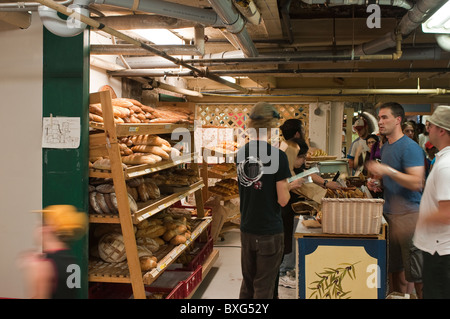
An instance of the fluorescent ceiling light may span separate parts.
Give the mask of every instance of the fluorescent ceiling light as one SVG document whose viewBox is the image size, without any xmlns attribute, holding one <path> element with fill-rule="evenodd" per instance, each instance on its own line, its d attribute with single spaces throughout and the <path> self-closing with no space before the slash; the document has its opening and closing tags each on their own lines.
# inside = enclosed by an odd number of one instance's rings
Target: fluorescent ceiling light
<svg viewBox="0 0 450 319">
<path fill-rule="evenodd" d="M 422 24 L 422 31 L 426 33 L 439 33 L 450 34 L 450 0 L 449 0 L 428 19 Z"/>
<path fill-rule="evenodd" d="M 230 76 L 221 76 L 219 77 L 230 82 L 235 83 L 236 83 L 236 79 Z"/>
<path fill-rule="evenodd" d="M 182 40 L 178 37 L 168 30 L 164 29 L 136 29 L 132 31 L 157 45 L 179 45 L 184 44 Z"/>
</svg>

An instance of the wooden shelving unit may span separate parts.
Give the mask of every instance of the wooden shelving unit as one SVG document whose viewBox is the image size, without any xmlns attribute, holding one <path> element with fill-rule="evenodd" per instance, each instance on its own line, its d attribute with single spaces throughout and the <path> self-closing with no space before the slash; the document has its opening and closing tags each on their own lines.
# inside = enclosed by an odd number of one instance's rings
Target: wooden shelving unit
<svg viewBox="0 0 450 319">
<path fill-rule="evenodd" d="M 145 175 L 179 165 L 183 163 L 192 163 L 191 168 L 199 172 L 198 165 L 194 159 L 194 154 L 185 154 L 173 160 L 167 160 L 153 165 L 138 165 L 124 169 L 122 165 L 118 137 L 124 136 L 150 134 L 169 134 L 175 129 L 193 130 L 193 125 L 188 123 L 184 124 L 116 124 L 114 121 L 111 94 L 108 90 L 90 94 L 90 103 L 101 103 L 104 123 L 91 122 L 90 127 L 104 132 L 90 134 L 90 156 L 108 156 L 111 164 L 111 170 L 90 170 L 90 177 L 103 178 L 108 178 L 113 180 L 118 206 L 118 215 L 96 214 L 90 214 L 90 223 L 113 223 L 120 224 L 127 254 L 127 261 L 119 263 L 107 263 L 100 260 L 89 260 L 89 281 L 94 282 L 127 283 L 131 284 L 134 298 L 139 299 L 146 299 L 145 285 L 149 285 L 193 243 L 207 228 L 212 219 L 205 216 L 203 206 L 202 189 L 204 185 L 202 181 L 197 182 L 170 195 L 143 203 L 138 203 L 138 210 L 131 215 L 126 184 L 127 179 Z M 135 235 L 133 226 L 141 221 L 154 215 L 189 195 L 194 193 L 197 205 L 197 212 L 196 225 L 189 239 L 185 243 L 176 246 L 168 245 L 159 257 L 157 267 L 147 272 L 143 273 L 140 266 Z M 218 251 L 214 250 L 205 262 L 205 268 L 201 270 L 204 277 L 218 256 Z M 193 134 L 191 134 L 191 141 L 193 146 Z"/>
</svg>

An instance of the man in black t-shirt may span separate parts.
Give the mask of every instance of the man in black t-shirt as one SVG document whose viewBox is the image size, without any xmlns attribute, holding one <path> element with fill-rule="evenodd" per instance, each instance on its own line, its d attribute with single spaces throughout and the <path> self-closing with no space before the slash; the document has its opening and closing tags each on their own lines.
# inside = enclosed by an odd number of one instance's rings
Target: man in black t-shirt
<svg viewBox="0 0 450 319">
<path fill-rule="evenodd" d="M 283 253 L 283 223 L 281 215 L 281 207 L 286 205 L 290 198 L 289 189 L 301 186 L 303 180 L 299 179 L 289 184 L 287 180 L 291 175 L 286 154 L 279 149 L 267 143 L 271 135 L 270 129 L 277 127 L 278 113 L 271 104 L 260 102 L 255 105 L 250 113 L 249 133 L 250 141 L 239 150 L 236 157 L 240 198 L 241 226 L 241 265 L 243 277 L 240 293 L 240 299 L 273 299 L 275 280 L 277 276 Z"/>
</svg>

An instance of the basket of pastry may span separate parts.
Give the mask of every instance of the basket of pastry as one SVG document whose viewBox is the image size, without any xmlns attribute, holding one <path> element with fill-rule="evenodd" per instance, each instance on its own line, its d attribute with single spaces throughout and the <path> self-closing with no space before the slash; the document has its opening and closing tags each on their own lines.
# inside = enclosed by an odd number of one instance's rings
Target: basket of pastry
<svg viewBox="0 0 450 319">
<path fill-rule="evenodd" d="M 208 187 L 208 191 L 209 191 L 220 196 L 225 198 L 230 197 L 238 196 L 239 194 L 238 182 L 234 179 L 228 178 L 230 179 L 225 179 L 218 182 L 213 186 Z"/>
</svg>

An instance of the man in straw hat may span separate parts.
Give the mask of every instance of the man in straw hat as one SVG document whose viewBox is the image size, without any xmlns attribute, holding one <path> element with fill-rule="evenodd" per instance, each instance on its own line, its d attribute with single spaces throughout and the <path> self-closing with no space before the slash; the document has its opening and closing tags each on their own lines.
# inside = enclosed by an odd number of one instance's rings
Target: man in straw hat
<svg viewBox="0 0 450 319">
<path fill-rule="evenodd" d="M 427 130 L 429 134 L 429 140 L 439 151 L 436 155 L 436 160 L 426 182 L 420 206 L 419 218 L 414 237 L 414 244 L 423 251 L 424 262 L 423 269 L 423 297 L 429 299 L 445 298 L 446 299 L 450 298 L 450 106 L 441 105 L 436 108 L 426 124 Z"/>
<path fill-rule="evenodd" d="M 301 186 L 301 179 L 288 183 L 287 179 L 291 176 L 288 160 L 286 154 L 278 148 L 271 145 L 266 141 L 271 140 L 271 131 L 276 128 L 280 115 L 273 105 L 263 102 L 258 102 L 252 109 L 249 115 L 250 119 L 248 132 L 250 141 L 239 149 L 236 158 L 239 187 L 241 220 L 240 226 L 241 232 L 241 266 L 243 278 L 241 286 L 239 298 L 244 299 L 272 299 L 274 295 L 274 288 L 283 253 L 284 238 L 283 231 L 283 222 L 281 214 L 281 207 L 286 206 L 290 198 L 289 189 Z"/>
<path fill-rule="evenodd" d="M 68 277 L 73 274 L 76 269 L 77 264 L 69 249 L 69 243 L 80 238 L 86 233 L 88 225 L 86 213 L 78 212 L 74 206 L 68 205 L 51 205 L 42 210 L 36 212 L 43 212 L 43 225 L 37 229 L 36 240 L 42 244 L 42 253 L 31 252 L 23 255 L 20 261 L 27 277 L 30 291 L 30 297 L 38 299 L 73 299 L 77 298 L 78 292 L 76 288 L 80 288 Z"/>
</svg>

